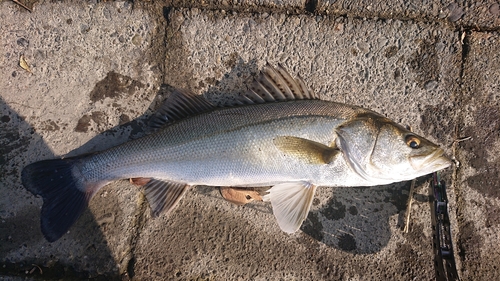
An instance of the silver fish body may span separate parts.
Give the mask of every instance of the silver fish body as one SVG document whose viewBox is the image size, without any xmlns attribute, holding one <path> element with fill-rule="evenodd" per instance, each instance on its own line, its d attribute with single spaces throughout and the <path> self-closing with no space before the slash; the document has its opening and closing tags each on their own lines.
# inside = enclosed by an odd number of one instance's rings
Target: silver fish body
<svg viewBox="0 0 500 281">
<path fill-rule="evenodd" d="M 336 138 L 335 130 L 358 113 L 365 113 L 366 110 L 342 104 L 318 100 L 299 100 L 219 109 L 175 123 L 154 134 L 124 144 L 84 159 L 79 169 L 82 174 L 91 175 L 87 180 L 102 181 L 112 181 L 117 179 L 142 177 L 155 178 L 194 185 L 229 186 L 270 186 L 278 183 L 294 181 L 306 181 L 319 186 L 353 186 L 382 184 L 395 181 L 374 182 L 363 178 L 352 170 L 339 153 L 329 165 L 311 164 L 294 155 L 285 153 L 273 144 L 277 137 L 290 136 L 311 140 L 328 146 L 335 142 Z"/>
<path fill-rule="evenodd" d="M 372 186 L 412 179 L 449 166 L 450 162 L 443 154 L 443 150 L 436 145 L 372 111 L 354 106 L 315 99 L 300 79 L 293 79 L 281 66 L 275 69 L 267 66 L 246 97 L 246 105 L 227 107 L 213 107 L 199 97 L 176 91 L 167 103 L 165 115 L 178 116 L 158 123 L 167 123 L 155 133 L 101 152 L 81 157 L 38 162 L 25 167 L 22 175 L 23 183 L 31 192 L 44 198 L 42 213 L 42 231 L 49 242 L 58 239 L 78 217 L 94 193 L 110 181 L 131 178 L 145 178 L 145 192 L 155 214 L 172 209 L 189 186 L 199 185 L 245 187 L 273 186 L 265 197 L 272 204 L 274 213 L 281 228 L 290 233 L 296 231 L 307 215 L 317 186 Z M 74 206 L 67 203 L 74 199 L 60 200 L 60 191 L 67 197 L 81 197 L 81 203 Z M 60 186 L 54 190 L 47 187 L 55 182 Z"/>
</svg>

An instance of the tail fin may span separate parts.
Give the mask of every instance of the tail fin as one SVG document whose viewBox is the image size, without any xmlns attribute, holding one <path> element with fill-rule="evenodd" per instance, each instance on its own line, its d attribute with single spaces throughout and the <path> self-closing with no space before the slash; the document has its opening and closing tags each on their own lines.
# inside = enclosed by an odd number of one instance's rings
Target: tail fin
<svg viewBox="0 0 500 281">
<path fill-rule="evenodd" d="M 78 161 L 75 157 L 67 159 L 62 159 L 46 160 L 34 163 L 25 167 L 22 172 L 22 182 L 26 189 L 35 195 L 40 195 L 43 199 L 44 203 L 41 211 L 41 229 L 44 236 L 49 242 L 55 241 L 63 235 L 79 217 L 86 208 L 91 197 L 97 189 L 87 186 L 83 178 L 75 177 L 74 163 Z"/>
</svg>

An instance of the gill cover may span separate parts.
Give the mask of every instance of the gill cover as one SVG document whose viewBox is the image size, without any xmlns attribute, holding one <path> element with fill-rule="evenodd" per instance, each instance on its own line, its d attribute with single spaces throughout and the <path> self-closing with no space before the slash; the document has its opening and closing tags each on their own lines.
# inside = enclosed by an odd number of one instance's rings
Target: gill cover
<svg viewBox="0 0 500 281">
<path fill-rule="evenodd" d="M 348 122 L 338 127 L 336 131 L 337 135 L 336 145 L 341 150 L 345 160 L 351 168 L 360 176 L 366 180 L 370 180 L 371 176 L 367 174 L 366 167 L 366 163 L 370 162 L 370 157 L 376 144 L 378 133 L 376 122 L 372 117 L 361 117 Z"/>
</svg>

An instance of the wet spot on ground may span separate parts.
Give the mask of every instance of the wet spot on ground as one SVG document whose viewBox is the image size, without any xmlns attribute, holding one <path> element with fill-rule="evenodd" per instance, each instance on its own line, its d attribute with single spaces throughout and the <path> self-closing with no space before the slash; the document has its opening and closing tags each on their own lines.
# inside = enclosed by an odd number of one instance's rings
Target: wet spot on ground
<svg viewBox="0 0 500 281">
<path fill-rule="evenodd" d="M 91 124 L 92 126 L 92 120 L 95 124 L 98 132 L 103 132 L 108 126 L 108 119 L 107 115 L 103 112 L 99 111 L 94 111 L 96 112 L 93 112 L 89 115 L 85 115 L 81 117 L 78 121 L 76 126 L 74 130 L 76 132 L 86 132 L 90 129 L 92 130 Z"/>
<path fill-rule="evenodd" d="M 327 219 L 332 220 L 337 220 L 341 219 L 345 217 L 346 210 L 346 206 L 341 203 L 343 202 L 338 201 L 334 198 L 331 198 L 328 202 L 326 208 L 320 211 Z"/>
<path fill-rule="evenodd" d="M 420 46 L 415 53 L 413 53 L 408 62 L 410 68 L 416 75 L 415 79 L 418 83 L 421 88 L 425 88 L 425 84 L 429 81 L 438 81 L 439 77 L 438 78 L 439 72 L 440 74 L 438 60 L 435 47 L 435 44 L 428 40 L 421 40 L 416 43 Z"/>
<path fill-rule="evenodd" d="M 140 89 L 145 88 L 145 85 L 139 81 L 132 79 L 131 77 L 119 74 L 113 71 L 112 71 L 107 74 L 105 78 L 97 83 L 93 89 L 90 94 L 90 100 L 93 102 L 102 101 L 107 98 L 115 99 L 124 96 L 130 96 L 134 94 L 136 90 Z"/>
<path fill-rule="evenodd" d="M 55 121 L 54 121 L 50 119 L 43 121 L 40 127 L 42 130 L 47 131 L 58 131 L 60 128 Z"/>
<path fill-rule="evenodd" d="M 324 236 L 322 230 L 323 232 L 323 226 L 319 220 L 318 215 L 318 214 L 314 212 L 310 212 L 307 218 L 302 225 L 301 228 L 302 231 L 318 241 L 322 241 L 322 240 Z"/>
<path fill-rule="evenodd" d="M 353 235 L 345 233 L 345 234 L 340 235 L 340 236 L 338 239 L 338 247 L 343 250 L 346 251 L 350 252 L 351 251 L 355 251 L 357 248 L 355 239 L 353 236 Z"/>
</svg>

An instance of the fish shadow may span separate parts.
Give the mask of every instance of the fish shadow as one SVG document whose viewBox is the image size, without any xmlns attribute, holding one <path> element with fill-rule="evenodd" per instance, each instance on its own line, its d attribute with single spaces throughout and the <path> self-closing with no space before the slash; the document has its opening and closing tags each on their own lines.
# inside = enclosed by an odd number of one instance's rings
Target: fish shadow
<svg viewBox="0 0 500 281">
<path fill-rule="evenodd" d="M 37 161 L 56 157 L 41 135 L 0 97 L 0 184 L 3 196 L 0 200 L 0 264 L 0 276 L 22 276 L 31 278 L 58 279 L 76 278 L 119 279 L 119 275 L 113 269 L 117 268 L 110 250 L 107 246 L 104 237 L 100 231 L 92 231 L 81 234 L 77 231 L 71 231 L 59 240 L 53 243 L 47 242 L 41 233 L 40 224 L 40 210 L 42 199 L 34 196 L 23 187 L 21 181 L 21 171 L 26 165 Z M 91 212 L 87 210 L 79 220 L 79 224 L 83 224 L 86 229 L 100 229 Z M 91 255 L 94 259 L 84 259 Z"/>
<path fill-rule="evenodd" d="M 304 233 L 328 246 L 347 252 L 355 254 L 370 254 L 378 252 L 388 244 L 395 231 L 403 231 L 406 221 L 406 211 L 411 185 L 411 181 L 371 187 L 349 187 L 331 188 L 333 194 L 324 205 L 319 206 L 310 212 L 301 229 Z M 416 193 L 413 197 L 414 202 L 429 202 L 429 196 Z M 417 178 L 415 186 L 425 185 L 429 178 L 429 176 Z"/>
</svg>

